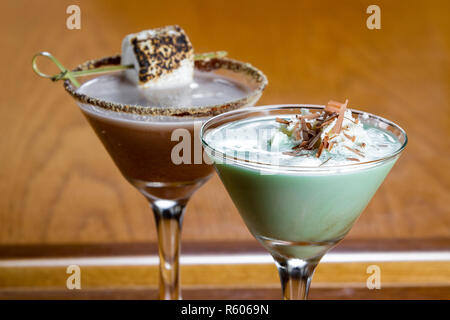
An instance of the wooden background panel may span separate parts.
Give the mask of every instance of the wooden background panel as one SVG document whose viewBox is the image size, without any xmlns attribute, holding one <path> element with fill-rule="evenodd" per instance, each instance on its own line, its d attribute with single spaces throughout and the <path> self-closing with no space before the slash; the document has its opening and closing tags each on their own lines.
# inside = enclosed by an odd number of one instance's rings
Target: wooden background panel
<svg viewBox="0 0 450 320">
<path fill-rule="evenodd" d="M 199 1 L 28 1 L 1 1 L 2 27 L 0 31 L 4 49 L 0 53 L 4 65 L 1 78 L 0 175 L 0 245 L 31 244 L 72 244 L 142 242 L 155 241 L 153 217 L 144 198 L 123 179 L 72 100 L 63 90 L 62 85 L 38 78 L 31 70 L 30 61 L 33 53 L 49 50 L 69 68 L 89 59 L 119 53 L 122 36 L 128 33 L 178 22 L 187 31 L 197 52 L 226 49 L 231 57 L 250 62 L 265 72 L 270 83 L 259 104 L 294 103 L 325 103 L 331 98 L 342 100 L 349 97 L 351 106 L 381 115 L 398 123 L 406 129 L 410 140 L 408 148 L 349 235 L 349 239 L 429 239 L 436 238 L 449 239 L 450 217 L 448 204 L 450 200 L 449 145 L 450 93 L 450 1 L 378 1 L 382 14 L 382 30 L 370 31 L 365 27 L 367 1 L 276 1 Z M 188 207 L 183 233 L 183 241 L 253 241 L 222 185 L 216 176 L 195 194 Z M 70 31 L 65 28 L 66 9 L 69 4 L 79 4 L 82 12 L 82 29 Z M 49 64 L 47 70 L 55 70 Z"/>
</svg>

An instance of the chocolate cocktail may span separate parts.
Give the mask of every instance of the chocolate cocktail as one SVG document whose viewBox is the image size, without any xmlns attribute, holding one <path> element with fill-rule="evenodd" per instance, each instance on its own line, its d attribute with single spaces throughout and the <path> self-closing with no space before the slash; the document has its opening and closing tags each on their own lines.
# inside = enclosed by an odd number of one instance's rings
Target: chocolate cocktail
<svg viewBox="0 0 450 320">
<path fill-rule="evenodd" d="M 257 70 L 239 62 L 222 58 L 196 61 L 194 80 L 189 86 L 172 90 L 163 90 L 155 89 L 145 93 L 133 84 L 121 73 L 112 75 L 100 76 L 82 84 L 80 88 L 74 88 L 69 81 L 65 83 L 65 87 L 79 103 L 82 111 L 126 179 L 152 200 L 180 200 L 188 198 L 213 172 L 213 167 L 203 161 L 203 150 L 198 136 L 202 122 L 212 116 L 226 111 L 253 104 L 260 97 L 264 78 Z M 146 107 L 155 105 L 168 100 L 175 104 L 168 106 Z M 108 64 L 120 62 L 120 57 L 105 60 Z M 106 65 L 103 61 L 95 63 L 96 67 Z M 79 69 L 89 68 L 89 63 Z"/>
<path fill-rule="evenodd" d="M 63 68 L 50 54 L 45 54 L 55 61 L 63 72 L 51 80 L 67 79 L 64 83 L 65 88 L 77 102 L 81 110 L 125 178 L 145 196 L 152 206 L 157 226 L 160 262 L 160 299 L 181 299 L 179 269 L 180 235 L 183 216 L 186 204 L 191 196 L 212 174 L 214 168 L 204 161 L 199 133 L 202 123 L 212 116 L 228 111 L 252 105 L 258 100 L 268 82 L 263 73 L 249 64 L 226 58 L 216 54 L 194 55 L 192 47 L 183 30 L 176 25 L 126 36 L 122 45 L 122 55 L 109 57 L 86 62 L 70 72 Z M 71 78 L 81 75 L 92 74 L 92 70 L 117 71 L 111 74 L 99 76 L 79 84 Z M 43 76 L 35 67 L 37 74 Z"/>
</svg>

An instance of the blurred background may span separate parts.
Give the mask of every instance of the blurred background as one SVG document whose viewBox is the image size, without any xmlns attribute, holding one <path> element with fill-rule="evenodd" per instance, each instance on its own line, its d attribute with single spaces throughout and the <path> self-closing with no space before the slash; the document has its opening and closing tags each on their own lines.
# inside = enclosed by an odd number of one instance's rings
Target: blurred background
<svg viewBox="0 0 450 320">
<path fill-rule="evenodd" d="M 251 63 L 267 75 L 270 82 L 258 105 L 293 103 L 325 104 L 330 99 L 344 101 L 348 97 L 350 107 L 375 113 L 396 122 L 405 129 L 409 137 L 408 147 L 359 220 L 337 250 L 345 252 L 410 252 L 418 258 L 413 261 L 381 262 L 383 289 L 369 291 L 365 286 L 369 261 L 322 264 L 318 267 L 310 294 L 310 298 L 450 298 L 450 271 L 448 257 L 450 246 L 450 139 L 450 1 L 367 1 L 361 0 L 279 1 L 205 1 L 143 1 L 7 0 L 0 3 L 2 47 L 0 145 L 0 298 L 155 298 L 158 279 L 157 266 L 136 265 L 134 257 L 154 256 L 157 252 L 154 220 L 146 200 L 124 180 L 74 102 L 60 84 L 41 79 L 31 71 L 31 57 L 39 51 L 49 51 L 70 69 L 87 60 L 120 53 L 121 40 L 126 34 L 177 23 L 188 33 L 196 52 L 226 50 L 230 57 Z M 246 228 L 218 178 L 214 177 L 194 195 L 188 206 L 183 227 L 183 253 L 202 253 L 225 254 L 263 252 Z M 182 266 L 182 279 L 185 298 L 281 298 L 275 266 L 271 264 L 254 265 L 204 265 Z M 89 265 L 82 280 L 83 289 L 77 292 L 66 290 L 65 261 L 98 261 Z M 81 8 L 81 30 L 70 30 L 66 28 L 67 7 L 74 4 Z M 366 7 L 376 3 L 381 9 L 381 30 L 368 30 Z M 115 263 L 109 257 L 128 257 L 129 263 Z M 43 69 L 52 74 L 58 71 L 48 63 Z M 435 253 L 434 258 L 419 258 L 426 253 Z"/>
</svg>

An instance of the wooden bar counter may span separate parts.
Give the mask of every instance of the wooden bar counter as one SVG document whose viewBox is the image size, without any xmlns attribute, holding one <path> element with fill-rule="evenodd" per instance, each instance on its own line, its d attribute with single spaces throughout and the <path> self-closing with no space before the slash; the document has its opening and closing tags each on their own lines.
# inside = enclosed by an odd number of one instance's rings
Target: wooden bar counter
<svg viewBox="0 0 450 320">
<path fill-rule="evenodd" d="M 74 102 L 60 84 L 41 79 L 31 71 L 31 56 L 40 51 L 49 51 L 69 68 L 87 60 L 119 53 L 122 37 L 129 33 L 170 24 L 179 24 L 187 31 L 197 53 L 225 49 L 230 57 L 251 63 L 267 75 L 270 83 L 258 104 L 304 103 L 323 104 L 330 99 L 351 101 L 348 106 L 377 114 L 394 121 L 406 130 L 409 140 L 406 150 L 344 241 L 328 255 L 317 269 L 310 293 L 311 299 L 387 299 L 450 299 L 450 21 L 450 1 L 376 1 L 381 10 L 381 30 L 368 30 L 366 9 L 373 2 L 364 0 L 326 1 L 118 1 L 42 1 L 7 0 L 0 3 L 2 48 L 0 145 L 0 299 L 32 298 L 71 298 L 152 299 L 157 297 L 157 252 L 154 220 L 146 200 L 124 180 Z M 217 176 L 215 176 L 194 195 L 188 206 L 183 227 L 182 285 L 184 297 L 194 299 L 279 299 L 281 295 L 277 272 L 270 258 L 249 233 Z M 68 290 L 66 267 L 75 263 L 82 268 L 82 290 Z M 75 3 L 81 8 L 81 30 L 70 30 L 66 27 L 67 7 Z M 379 265 L 381 272 L 381 289 L 369 290 L 366 285 L 370 265 Z M 43 69 L 49 73 L 58 72 L 48 63 Z"/>
</svg>

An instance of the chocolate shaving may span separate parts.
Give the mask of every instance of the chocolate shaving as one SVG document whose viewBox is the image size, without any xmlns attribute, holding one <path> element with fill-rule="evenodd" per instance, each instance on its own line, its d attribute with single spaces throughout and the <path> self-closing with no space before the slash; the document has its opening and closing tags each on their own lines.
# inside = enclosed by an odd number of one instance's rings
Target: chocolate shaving
<svg viewBox="0 0 450 320">
<path fill-rule="evenodd" d="M 336 114 L 333 115 L 325 119 L 324 122 L 321 123 L 316 126 L 317 128 L 321 128 L 327 125 L 333 121 L 337 116 L 338 118 L 338 115 Z"/>
<path fill-rule="evenodd" d="M 328 148 L 329 143 L 329 139 L 328 135 L 326 135 L 323 140 L 322 143 L 323 143 L 325 148 Z"/>
<path fill-rule="evenodd" d="M 331 100 L 330 100 L 324 110 L 328 113 L 339 113 L 339 109 L 340 110 L 342 104 L 338 102 Z"/>
<path fill-rule="evenodd" d="M 338 136 L 339 135 L 332 135 L 329 139 L 330 141 Z"/>
<path fill-rule="evenodd" d="M 302 147 L 306 147 L 308 145 L 308 141 L 304 141 L 299 145 Z"/>
<path fill-rule="evenodd" d="M 302 118 L 310 120 L 315 119 L 319 117 L 320 117 L 320 113 L 312 113 L 314 114 L 302 115 L 298 117 L 301 118 Z"/>
<path fill-rule="evenodd" d="M 339 109 L 342 104 L 343 103 L 336 102 L 338 101 L 330 100 L 327 105 L 330 106 L 335 107 Z"/>
<path fill-rule="evenodd" d="M 334 107 L 330 106 L 326 106 L 324 110 L 328 113 L 330 114 L 334 113 L 338 113 L 339 112 L 339 108 Z"/>
<path fill-rule="evenodd" d="M 292 150 L 300 149 L 306 147 L 306 146 L 308 143 L 308 141 L 302 141 L 301 143 L 293 147 L 292 146 Z"/>
<path fill-rule="evenodd" d="M 324 148 L 327 148 L 328 144 L 328 136 L 325 136 L 321 143 L 319 147 L 319 149 L 316 155 L 317 159 L 318 158 L 320 157 L 322 153 Z"/>
<path fill-rule="evenodd" d="M 356 121 L 352 119 L 345 117 L 344 118 L 356 124 Z"/>
<path fill-rule="evenodd" d="M 354 123 L 357 124 L 359 123 L 359 115 L 355 113 L 352 113 L 352 118 L 354 119 Z"/>
<path fill-rule="evenodd" d="M 319 167 L 324 165 L 326 163 L 332 158 L 330 156 L 329 158 L 320 164 Z"/>
<path fill-rule="evenodd" d="M 280 118 L 277 117 L 275 120 L 276 122 L 289 125 L 290 123 L 290 121 Z"/>
<path fill-rule="evenodd" d="M 294 134 L 296 141 L 302 140 L 301 139 L 301 131 L 297 128 L 298 129 L 294 130 Z"/>
<path fill-rule="evenodd" d="M 316 154 L 316 156 L 318 159 L 321 155 L 323 151 L 324 147 L 323 143 L 321 143 L 319 147 L 319 149 Z"/>
<path fill-rule="evenodd" d="M 318 133 L 313 139 L 309 141 L 309 143 L 307 147 L 307 149 L 312 149 L 313 147 L 319 139 L 320 137 L 320 133 Z"/>
<path fill-rule="evenodd" d="M 326 107 L 322 111 L 312 110 L 311 114 L 303 115 L 296 115 L 296 120 L 290 121 L 276 117 L 277 122 L 284 124 L 294 123 L 292 134 L 298 144 L 292 147 L 292 151 L 282 153 L 286 155 L 297 156 L 305 156 L 311 153 L 301 153 L 302 150 L 312 150 L 317 147 L 316 157 L 320 158 L 324 150 L 331 151 L 334 146 L 338 144 L 337 140 L 330 142 L 341 133 L 352 142 L 356 142 L 356 136 L 343 132 L 349 129 L 348 125 L 342 126 L 344 118 L 356 123 L 358 119 L 352 114 L 355 121 L 344 116 L 347 109 L 348 99 L 343 104 L 335 101 L 329 101 Z M 324 127 L 331 123 L 336 119 L 338 120 L 330 131 L 325 134 L 323 139 L 321 139 L 324 132 Z M 361 157 L 365 157 L 362 151 L 344 145 L 344 147 Z M 352 161 L 361 161 L 356 158 L 346 158 Z M 361 142 L 360 146 L 364 148 L 366 144 Z M 321 164 L 327 163 L 330 158 Z M 308 123 L 306 120 L 312 120 Z"/>
<path fill-rule="evenodd" d="M 356 149 L 348 147 L 349 146 L 344 146 L 345 148 L 349 150 L 362 157 L 364 157 L 364 154 L 360 151 Z"/>
<path fill-rule="evenodd" d="M 295 156 L 305 156 L 309 154 L 307 153 L 300 153 L 298 150 L 297 152 L 293 151 L 288 151 L 290 152 L 283 152 L 282 154 L 286 155 Z"/>
<path fill-rule="evenodd" d="M 300 119 L 301 127 L 303 140 L 308 140 L 308 136 L 306 123 L 303 117 L 301 118 Z"/>
<path fill-rule="evenodd" d="M 335 141 L 334 141 L 330 143 L 328 147 L 328 151 L 331 151 L 333 147 L 336 143 Z"/>
<path fill-rule="evenodd" d="M 356 138 L 356 136 L 351 136 L 347 134 L 345 132 L 343 133 L 345 137 L 353 142 L 355 142 Z"/>
<path fill-rule="evenodd" d="M 345 113 L 346 109 L 347 109 L 348 99 L 346 99 L 345 103 L 340 105 L 339 115 L 335 125 L 332 129 L 331 131 L 334 133 L 339 134 L 341 131 Z"/>
</svg>

